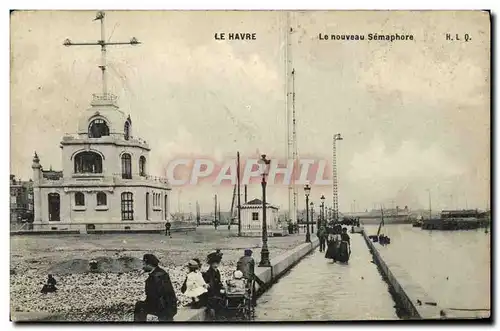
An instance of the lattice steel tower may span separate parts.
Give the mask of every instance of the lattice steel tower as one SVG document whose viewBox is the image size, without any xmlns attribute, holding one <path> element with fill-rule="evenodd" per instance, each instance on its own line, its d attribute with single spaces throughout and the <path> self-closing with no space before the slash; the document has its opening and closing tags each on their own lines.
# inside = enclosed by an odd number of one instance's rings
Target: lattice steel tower
<svg viewBox="0 0 500 331">
<path fill-rule="evenodd" d="M 343 140 L 340 133 L 338 133 L 333 136 L 333 147 L 332 168 L 333 190 L 332 194 L 333 204 L 333 213 L 334 221 L 337 222 L 339 221 L 338 192 L 338 188 L 337 165 L 337 159 L 336 142 L 342 140 Z"/>
<path fill-rule="evenodd" d="M 295 168 L 297 165 L 298 154 L 297 143 L 296 120 L 295 103 L 295 70 L 293 67 L 293 61 L 291 49 L 291 35 L 295 32 L 292 26 L 291 12 L 285 12 L 286 18 L 286 30 L 284 31 L 285 37 L 285 75 L 286 79 L 285 90 L 286 100 L 285 100 L 287 128 L 286 133 L 287 144 L 286 155 L 287 162 L 293 159 L 294 167 L 294 172 L 292 173 L 291 180 L 288 186 L 289 218 L 292 223 L 297 223 L 297 199 L 297 188 L 295 184 Z"/>
</svg>

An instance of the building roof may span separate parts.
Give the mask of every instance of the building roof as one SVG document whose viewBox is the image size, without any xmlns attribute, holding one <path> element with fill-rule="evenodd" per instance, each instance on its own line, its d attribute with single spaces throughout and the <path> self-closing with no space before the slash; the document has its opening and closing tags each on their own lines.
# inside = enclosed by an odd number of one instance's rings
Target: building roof
<svg viewBox="0 0 500 331">
<path fill-rule="evenodd" d="M 254 199 L 249 201 L 241 206 L 241 208 L 262 208 L 262 200 L 256 198 Z M 278 207 L 274 206 L 269 203 L 266 202 L 266 207 L 278 210 Z"/>
<path fill-rule="evenodd" d="M 42 174 L 43 178 L 51 180 L 58 180 L 62 178 L 63 178 L 63 173 L 62 171 L 46 170 L 42 170 Z"/>
</svg>

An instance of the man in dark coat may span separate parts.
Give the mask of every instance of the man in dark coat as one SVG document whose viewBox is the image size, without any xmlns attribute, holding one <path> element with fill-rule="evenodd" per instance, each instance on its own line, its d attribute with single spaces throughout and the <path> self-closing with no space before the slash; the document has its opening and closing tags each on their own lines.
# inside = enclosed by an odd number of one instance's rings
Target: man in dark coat
<svg viewBox="0 0 500 331">
<path fill-rule="evenodd" d="M 249 249 L 244 250 L 244 256 L 241 257 L 237 263 L 237 269 L 243 273 L 243 278 L 247 279 L 249 286 L 251 283 L 253 295 L 252 300 L 253 305 L 256 306 L 256 297 L 255 282 L 257 282 L 261 288 L 264 284 L 259 278 L 255 276 L 255 261 L 252 256 L 253 252 Z"/>
<path fill-rule="evenodd" d="M 212 318 L 215 319 L 218 313 L 222 307 L 222 297 L 221 292 L 224 288 L 221 279 L 220 270 L 219 272 L 218 267 L 221 261 L 222 257 L 221 253 L 213 252 L 207 256 L 207 262 L 210 266 L 208 270 L 203 273 L 203 277 L 208 286 L 207 299 L 207 307 L 209 311 Z"/>
<path fill-rule="evenodd" d="M 170 222 L 166 222 L 165 225 L 165 236 L 170 236 L 171 238 L 171 224 Z"/>
<path fill-rule="evenodd" d="M 318 229 L 317 234 L 319 240 L 320 246 L 319 250 L 320 252 L 324 252 L 326 247 L 326 243 L 327 235 L 328 235 L 326 229 L 322 224 L 321 227 Z"/>
<path fill-rule="evenodd" d="M 143 258 L 143 271 L 150 273 L 145 283 L 145 287 L 146 301 L 136 301 L 134 313 L 134 321 L 147 321 L 147 314 L 156 315 L 160 321 L 172 321 L 177 312 L 177 298 L 170 279 L 169 275 L 166 271 L 159 267 L 159 261 L 153 254 L 145 254 Z"/>
</svg>

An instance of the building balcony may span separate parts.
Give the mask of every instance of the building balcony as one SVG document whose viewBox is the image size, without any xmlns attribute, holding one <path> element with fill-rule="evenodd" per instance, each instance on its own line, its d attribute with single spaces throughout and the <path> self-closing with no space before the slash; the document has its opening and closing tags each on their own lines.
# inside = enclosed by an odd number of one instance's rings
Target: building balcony
<svg viewBox="0 0 500 331">
<path fill-rule="evenodd" d="M 128 140 L 124 139 L 123 133 L 113 133 L 109 136 L 104 136 L 97 138 L 90 138 L 87 133 L 65 133 L 61 141 L 61 145 L 90 144 L 112 144 L 120 146 L 133 146 L 140 147 L 145 149 L 150 150 L 148 143 L 144 140 L 140 138 L 131 136 Z"/>
<path fill-rule="evenodd" d="M 159 187 L 167 189 L 171 189 L 170 183 L 166 177 L 154 176 L 149 175 L 141 176 L 138 174 L 132 174 L 131 178 L 122 178 L 124 177 L 122 173 L 114 173 L 113 176 L 119 184 L 124 184 L 128 183 L 134 185 L 139 185 L 144 184 L 155 185 Z"/>
<path fill-rule="evenodd" d="M 143 186 L 145 185 L 155 187 L 161 189 L 165 189 L 170 190 L 171 188 L 168 178 L 156 176 L 139 176 L 139 174 L 132 174 L 131 179 L 123 178 L 122 173 L 104 174 L 106 173 L 72 173 L 69 177 L 65 177 L 58 180 L 44 179 L 40 184 L 40 186 L 48 186 L 46 187 L 57 186 L 64 187 L 66 191 L 72 191 L 74 187 L 75 189 L 87 187 L 91 189 L 97 186 L 101 187 L 105 190 L 113 190 L 113 187 L 118 185 L 123 186 Z"/>
</svg>

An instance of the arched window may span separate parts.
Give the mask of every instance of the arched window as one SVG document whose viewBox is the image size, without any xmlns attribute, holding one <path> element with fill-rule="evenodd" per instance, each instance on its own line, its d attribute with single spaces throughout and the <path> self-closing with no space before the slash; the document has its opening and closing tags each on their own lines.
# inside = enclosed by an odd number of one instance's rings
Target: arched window
<svg viewBox="0 0 500 331">
<path fill-rule="evenodd" d="M 83 193 L 81 192 L 76 192 L 75 195 L 75 205 L 78 206 L 84 206 L 85 204 L 85 197 Z"/>
<path fill-rule="evenodd" d="M 121 206 L 122 220 L 132 220 L 134 219 L 133 200 L 133 194 L 130 192 L 123 192 L 121 195 Z"/>
<path fill-rule="evenodd" d="M 122 164 L 122 178 L 125 179 L 131 179 L 132 177 L 131 161 L 131 157 L 130 154 L 126 153 L 124 153 L 121 158 Z"/>
<path fill-rule="evenodd" d="M 124 138 L 125 140 L 129 140 L 130 136 L 130 122 L 127 120 L 124 125 Z"/>
<path fill-rule="evenodd" d="M 109 129 L 105 121 L 101 119 L 95 119 L 90 123 L 88 131 L 89 138 L 99 138 L 103 136 L 109 136 Z"/>
<path fill-rule="evenodd" d="M 106 206 L 107 204 L 107 195 L 103 192 L 98 192 L 96 196 L 97 200 L 97 206 Z"/>
<path fill-rule="evenodd" d="M 140 176 L 146 176 L 146 158 L 144 156 L 140 156 L 139 161 L 139 172 Z"/>
<path fill-rule="evenodd" d="M 74 156 L 74 173 L 102 173 L 102 157 L 98 153 L 85 151 L 86 152 L 81 152 Z"/>
</svg>

